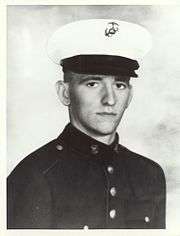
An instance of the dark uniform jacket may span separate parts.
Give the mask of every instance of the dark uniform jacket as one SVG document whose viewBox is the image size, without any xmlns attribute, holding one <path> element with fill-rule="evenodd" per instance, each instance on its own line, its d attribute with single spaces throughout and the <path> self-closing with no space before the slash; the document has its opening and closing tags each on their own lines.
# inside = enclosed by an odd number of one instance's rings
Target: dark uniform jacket
<svg viewBox="0 0 180 236">
<path fill-rule="evenodd" d="M 81 229 L 85 228 L 102 229 L 106 228 L 123 229 L 130 229 L 137 228 L 141 229 L 160 228 L 165 228 L 165 179 L 164 174 L 160 166 L 151 160 L 137 154 L 118 144 L 118 135 L 113 143 L 109 146 L 95 140 L 84 134 L 69 124 L 58 138 L 45 145 L 21 161 L 8 178 L 8 228 L 45 229 Z"/>
</svg>

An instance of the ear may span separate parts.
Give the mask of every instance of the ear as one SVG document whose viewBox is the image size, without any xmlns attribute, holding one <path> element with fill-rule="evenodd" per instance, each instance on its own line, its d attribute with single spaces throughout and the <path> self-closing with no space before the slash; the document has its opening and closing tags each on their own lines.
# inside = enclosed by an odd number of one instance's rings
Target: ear
<svg viewBox="0 0 180 236">
<path fill-rule="evenodd" d="M 70 104 L 69 89 L 69 84 L 62 81 L 57 81 L 55 87 L 56 85 L 56 90 L 59 98 L 62 104 L 66 106 L 69 106 Z"/>
<path fill-rule="evenodd" d="M 126 108 L 127 108 L 132 100 L 133 94 L 133 89 L 132 85 L 129 85 L 129 94 L 128 99 L 126 104 Z"/>
</svg>

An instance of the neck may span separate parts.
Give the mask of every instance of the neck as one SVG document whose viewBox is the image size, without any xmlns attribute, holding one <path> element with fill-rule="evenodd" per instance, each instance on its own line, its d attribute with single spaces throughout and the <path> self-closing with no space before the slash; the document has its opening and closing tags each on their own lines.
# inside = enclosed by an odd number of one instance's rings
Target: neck
<svg viewBox="0 0 180 236">
<path fill-rule="evenodd" d="M 71 123 L 72 125 L 79 130 L 92 138 L 107 145 L 109 145 L 114 141 L 116 132 L 114 132 L 110 134 L 103 135 L 99 135 L 96 133 L 92 131 L 88 131 L 82 127 L 73 123 L 72 121 Z"/>
<path fill-rule="evenodd" d="M 110 135 L 100 136 L 90 136 L 100 142 L 104 143 L 105 144 L 109 145 L 114 141 L 115 137 L 115 133 L 114 133 Z"/>
</svg>

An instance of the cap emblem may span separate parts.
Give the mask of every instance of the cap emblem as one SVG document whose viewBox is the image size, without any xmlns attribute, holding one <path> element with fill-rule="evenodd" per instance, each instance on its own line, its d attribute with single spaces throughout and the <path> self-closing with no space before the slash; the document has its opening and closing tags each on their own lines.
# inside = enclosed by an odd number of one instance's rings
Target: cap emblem
<svg viewBox="0 0 180 236">
<path fill-rule="evenodd" d="M 119 29 L 119 24 L 115 22 L 109 22 L 107 25 L 106 29 L 105 30 L 105 36 L 110 37 L 112 37 Z"/>
</svg>

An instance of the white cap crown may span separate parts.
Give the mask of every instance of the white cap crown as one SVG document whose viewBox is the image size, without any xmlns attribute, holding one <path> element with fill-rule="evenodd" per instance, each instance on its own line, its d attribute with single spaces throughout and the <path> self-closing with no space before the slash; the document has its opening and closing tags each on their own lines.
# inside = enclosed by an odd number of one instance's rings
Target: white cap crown
<svg viewBox="0 0 180 236">
<path fill-rule="evenodd" d="M 150 33 L 143 27 L 139 25 L 132 23 L 117 20 L 113 19 L 91 19 L 87 20 L 76 21 L 65 25 L 59 28 L 51 37 L 48 42 L 47 49 L 48 55 L 54 63 L 59 64 L 61 60 L 67 58 L 72 57 L 78 55 L 106 55 L 119 56 L 129 58 L 135 60 L 139 60 L 151 49 L 152 45 L 152 41 Z"/>
</svg>

